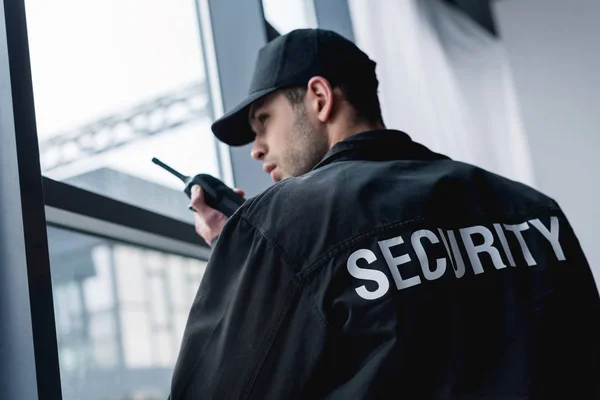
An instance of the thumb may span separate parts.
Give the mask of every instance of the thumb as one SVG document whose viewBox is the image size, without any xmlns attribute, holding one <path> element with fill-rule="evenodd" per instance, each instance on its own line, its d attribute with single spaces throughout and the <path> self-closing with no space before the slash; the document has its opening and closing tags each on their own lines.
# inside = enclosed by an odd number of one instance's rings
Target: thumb
<svg viewBox="0 0 600 400">
<path fill-rule="evenodd" d="M 245 196 L 245 194 L 244 190 L 238 188 L 234 188 L 233 191 L 243 197 Z"/>
<path fill-rule="evenodd" d="M 191 205 L 195 211 L 200 212 L 201 212 L 207 207 L 205 202 L 204 195 L 203 191 L 199 185 L 195 185 L 192 187 L 191 194 Z"/>
</svg>

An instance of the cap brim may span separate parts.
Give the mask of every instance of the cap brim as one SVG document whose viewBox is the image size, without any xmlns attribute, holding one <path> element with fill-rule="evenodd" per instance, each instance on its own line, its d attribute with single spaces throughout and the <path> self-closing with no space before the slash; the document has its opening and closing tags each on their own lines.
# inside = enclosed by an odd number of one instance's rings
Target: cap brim
<svg viewBox="0 0 600 400">
<path fill-rule="evenodd" d="M 242 146 L 254 141 L 255 135 L 249 123 L 248 115 L 248 111 L 252 103 L 278 89 L 276 88 L 270 88 L 252 93 L 242 102 L 232 110 L 225 114 L 212 124 L 211 128 L 215 136 L 222 142 L 231 146 Z"/>
</svg>

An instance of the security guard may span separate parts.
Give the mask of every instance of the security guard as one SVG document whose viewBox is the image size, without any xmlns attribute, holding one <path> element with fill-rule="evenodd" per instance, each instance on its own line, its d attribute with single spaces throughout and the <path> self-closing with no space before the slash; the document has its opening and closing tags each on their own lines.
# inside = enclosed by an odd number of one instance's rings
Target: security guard
<svg viewBox="0 0 600 400">
<path fill-rule="evenodd" d="M 381 118 L 374 62 L 350 42 L 327 30 L 296 30 L 269 43 L 259 53 L 250 93 L 243 103 L 212 125 L 218 139 L 234 147 L 254 141 L 252 153 L 277 184 L 245 203 L 230 219 L 205 205 L 202 191 L 196 187 L 193 197 L 198 233 L 214 247 L 205 275 L 192 306 L 172 382 L 172 399 L 451 399 L 455 400 L 600 399 L 599 383 L 600 299 L 590 269 L 570 224 L 555 201 L 529 187 L 434 152 L 411 140 L 405 133 L 386 129 Z"/>
</svg>

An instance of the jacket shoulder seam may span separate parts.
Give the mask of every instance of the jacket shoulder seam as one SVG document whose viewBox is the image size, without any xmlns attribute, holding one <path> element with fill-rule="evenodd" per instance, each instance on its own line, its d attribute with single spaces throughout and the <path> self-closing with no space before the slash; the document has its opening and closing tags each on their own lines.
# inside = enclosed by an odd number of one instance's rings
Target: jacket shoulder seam
<svg viewBox="0 0 600 400">
<path fill-rule="evenodd" d="M 271 186 L 264 191 L 253 198 L 248 200 L 248 206 L 240 212 L 240 216 L 245 217 L 250 217 L 250 215 L 254 210 L 259 202 L 265 197 L 273 191 L 280 190 L 283 185 L 283 181 Z"/>
<path fill-rule="evenodd" d="M 267 235 L 265 231 L 258 225 L 244 215 L 239 215 L 239 218 L 243 220 L 252 226 L 269 244 L 276 252 L 285 262 L 289 270 L 295 275 L 297 274 L 294 264 L 288 254 L 284 251 L 282 247 L 275 242 L 271 237 Z"/>
<path fill-rule="evenodd" d="M 289 270 L 294 274 L 295 279 L 299 284 L 304 285 L 303 280 L 301 275 L 295 267 L 296 265 L 291 260 L 288 254 L 275 241 L 271 239 L 261 227 L 243 215 L 240 215 L 239 218 L 244 220 L 254 228 L 270 245 L 282 258 L 288 266 Z M 326 332 L 330 331 L 330 326 L 323 315 L 322 315 L 317 306 L 313 295 L 309 293 L 308 296 L 308 300 L 314 314 L 315 314 L 318 321 Z"/>
</svg>

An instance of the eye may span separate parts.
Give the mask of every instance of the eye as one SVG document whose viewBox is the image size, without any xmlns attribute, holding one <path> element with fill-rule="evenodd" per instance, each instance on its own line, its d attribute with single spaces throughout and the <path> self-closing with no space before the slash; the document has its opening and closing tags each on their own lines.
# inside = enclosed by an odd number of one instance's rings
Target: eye
<svg viewBox="0 0 600 400">
<path fill-rule="evenodd" d="M 269 117 L 269 115 L 265 113 L 261 114 L 260 114 L 257 119 L 261 125 L 264 125 L 267 120 Z"/>
</svg>

